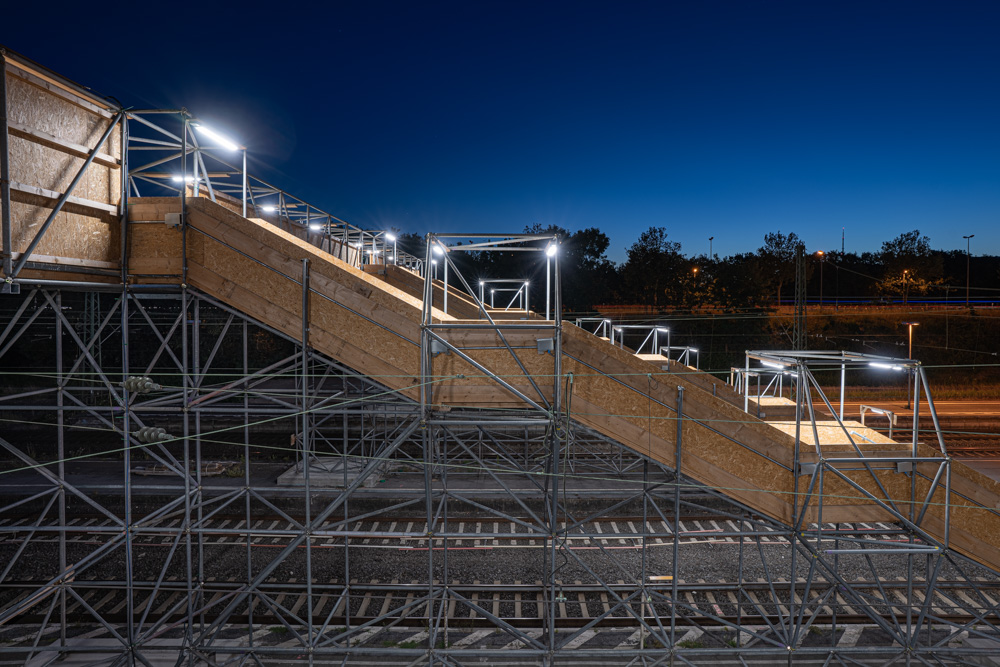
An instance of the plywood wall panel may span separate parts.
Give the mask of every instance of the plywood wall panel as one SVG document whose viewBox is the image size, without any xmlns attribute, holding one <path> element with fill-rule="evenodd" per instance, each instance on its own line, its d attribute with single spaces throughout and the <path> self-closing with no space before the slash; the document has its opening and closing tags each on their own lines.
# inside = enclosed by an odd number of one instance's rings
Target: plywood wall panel
<svg viewBox="0 0 1000 667">
<path fill-rule="evenodd" d="M 85 161 L 83 157 L 58 145 L 57 141 L 93 147 L 111 123 L 107 113 L 80 98 L 79 104 L 72 103 L 73 93 L 52 86 L 12 65 L 6 74 L 8 119 L 27 130 L 11 132 L 9 136 L 10 177 L 11 183 L 12 251 L 19 253 L 25 250 L 51 212 L 59 194 L 65 192 Z M 116 129 L 100 152 L 106 158 L 105 164 L 91 163 L 71 195 L 80 202 L 70 201 L 64 206 L 42 238 L 30 261 L 45 263 L 49 257 L 118 264 L 120 252 L 120 225 L 116 215 L 107 210 L 119 206 L 121 169 L 112 166 L 120 153 L 120 134 Z M 52 274 L 48 278 L 67 279 L 65 275 Z M 86 202 L 94 202 L 104 208 L 95 208 Z M 42 135 L 50 137 L 56 141 L 41 140 Z"/>
<path fill-rule="evenodd" d="M 120 225 L 116 219 L 98 218 L 83 214 L 74 205 L 68 205 L 59 212 L 49 231 L 35 248 L 34 254 L 114 263 L 118 266 L 120 251 Z M 20 193 L 12 197 L 11 208 L 12 224 L 12 247 L 15 253 L 23 253 L 52 210 L 42 198 Z"/>
</svg>

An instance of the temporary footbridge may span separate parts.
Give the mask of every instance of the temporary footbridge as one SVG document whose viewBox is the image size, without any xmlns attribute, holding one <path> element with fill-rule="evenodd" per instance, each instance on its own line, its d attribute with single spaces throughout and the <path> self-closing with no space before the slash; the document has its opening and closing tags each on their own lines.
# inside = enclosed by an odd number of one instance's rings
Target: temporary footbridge
<svg viewBox="0 0 1000 667">
<path fill-rule="evenodd" d="M 123 310 L 135 294 L 179 294 L 182 315 L 174 326 L 188 332 L 189 297 L 199 295 L 298 344 L 304 352 L 317 353 L 414 405 L 418 419 L 377 452 L 385 460 L 403 440 L 424 437 L 428 494 L 437 491 L 434 466 L 448 462 L 432 440 L 433 426 L 476 415 L 474 426 L 546 422 L 549 456 L 544 494 L 553 502 L 549 525 L 538 536 L 555 551 L 569 530 L 557 511 L 559 457 L 571 457 L 565 434 L 576 427 L 595 432 L 646 460 L 726 496 L 746 513 L 767 517 L 818 562 L 849 553 L 890 553 L 909 561 L 958 553 L 992 569 L 1000 569 L 1000 485 L 948 456 L 922 367 L 914 360 L 889 360 L 845 352 L 749 352 L 738 392 L 715 377 L 658 354 L 638 353 L 561 319 L 558 239 L 541 235 L 428 235 L 426 257 L 403 256 L 386 233 L 361 230 L 246 173 L 245 149 L 223 141 L 184 110 L 126 110 L 20 56 L 5 51 L 0 106 L 6 111 L 0 131 L 3 299 L 25 298 L 9 323 L 0 323 L 0 358 L 46 307 L 79 349 L 80 363 L 89 364 L 128 422 L 135 398 L 117 387 L 115 376 L 128 374 L 127 325 L 122 328 L 122 368 L 106 371 L 94 352 L 111 312 L 85 341 L 60 313 L 58 290 L 117 291 Z M 899 442 L 849 420 L 819 392 L 813 370 L 883 369 L 912 376 L 926 428 Z M 525 298 L 517 310 L 484 305 L 453 258 L 465 251 L 530 251 L 550 269 L 548 286 L 536 305 Z M 65 561 L 47 586 L 0 608 L 0 624 L 70 586 L 82 568 L 100 560 L 103 546 L 78 566 Z M 777 372 L 798 388 L 795 400 L 751 395 L 751 376 Z M 2 438 L 0 444 L 51 483 L 53 492 L 75 495 L 98 507 L 58 471 L 51 472 Z M 887 521 L 899 526 L 899 540 L 872 540 L 858 527 L 848 540 L 836 525 L 862 526 Z M 802 626 L 801 616 L 773 629 L 792 648 Z M 59 379 L 57 413 L 62 453 L 64 401 L 74 389 Z M 184 382 L 184 421 L 203 399 L 190 400 L 200 379 Z M 245 595 L 256 594 L 272 569 L 257 574 L 249 564 Z M 126 431 L 124 493 L 130 493 L 129 451 L 143 445 Z M 129 546 L 137 522 L 126 511 L 118 540 Z M 922 614 L 897 641 L 908 646 L 917 643 Z M 641 626 L 657 633 L 648 610 L 628 607 Z M 200 530 L 191 500 L 182 497 L 190 530 Z M 776 602 L 775 613 L 792 620 L 796 601 Z M 381 465 L 376 460 L 345 491 L 351 492 Z M 551 557 L 550 606 L 559 599 Z M 152 328 L 163 341 L 159 355 L 172 355 L 166 334 Z M 531 650 L 543 650 L 536 637 L 518 635 Z M 175 473 L 196 493 L 184 464 Z M 336 503 L 308 519 L 320 525 Z M 437 581 L 427 581 L 429 601 L 440 593 Z M 683 608 L 674 582 L 672 613 Z M 225 619 L 238 607 L 222 598 Z M 287 552 L 309 539 L 304 529 Z M 174 196 L 139 196 L 171 190 Z M 506 632 L 513 626 L 490 616 Z M 870 606 L 875 617 L 889 607 Z M 551 636 L 547 651 L 560 648 Z M 861 593 L 850 604 L 866 604 Z"/>
</svg>

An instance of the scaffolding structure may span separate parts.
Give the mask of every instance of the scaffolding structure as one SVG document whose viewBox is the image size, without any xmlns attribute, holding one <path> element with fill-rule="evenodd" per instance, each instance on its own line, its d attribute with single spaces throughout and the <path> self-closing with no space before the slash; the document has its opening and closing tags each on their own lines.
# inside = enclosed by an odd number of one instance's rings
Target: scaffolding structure
<svg viewBox="0 0 1000 667">
<path fill-rule="evenodd" d="M 1000 636 L 992 574 L 928 532 L 929 506 L 951 503 L 951 465 L 920 363 L 844 353 L 750 352 L 742 377 L 751 378 L 750 360 L 776 364 L 795 376 L 793 521 L 782 524 L 733 499 L 732 489 L 706 487 L 685 476 L 686 426 L 707 418 L 686 413 L 682 385 L 668 408 L 676 425 L 674 466 L 666 466 L 575 421 L 572 374 L 563 372 L 563 335 L 558 238 L 538 235 L 428 235 L 425 257 L 404 260 L 423 280 L 418 401 L 313 349 L 308 301 L 324 297 L 304 259 L 301 268 L 302 329 L 293 337 L 187 284 L 136 284 L 128 271 L 128 198 L 121 198 L 121 271 L 90 270 L 93 280 L 22 277 L 32 252 L 5 256 L 8 293 L 1 296 L 0 366 L 23 368 L 0 399 L 0 444 L 9 461 L 0 507 L 0 628 L 20 628 L 0 646 L 0 656 L 41 665 L 73 652 L 109 665 L 368 662 L 376 655 L 409 664 L 452 665 L 533 661 L 537 664 L 696 664 L 725 658 L 735 661 L 812 659 L 831 664 L 969 664 L 994 650 L 968 642 Z M 196 144 L 192 118 L 182 109 L 161 114 L 181 124 L 179 134 L 150 119 L 157 113 L 118 110 L 110 127 L 122 132 L 121 181 L 137 196 L 141 185 L 172 188 L 171 161 L 181 163 L 175 197 L 209 196 L 248 215 L 256 211 L 342 260 L 360 267 L 388 250 L 386 233 L 360 230 L 247 175 L 244 160 L 213 167 L 210 148 Z M 816 383 L 813 369 L 866 369 L 877 363 L 909 373 L 931 411 L 937 451 L 930 456 L 919 446 L 916 414 L 909 455 L 873 455 Z M 451 256 L 469 251 L 531 252 L 551 265 L 552 319 L 498 320 Z M 434 401 L 431 389 L 447 376 L 452 359 L 462 359 L 522 402 L 521 409 L 455 408 Z M 836 477 L 884 512 L 884 525 L 824 521 L 825 485 Z M 476 321 L 435 319 L 431 259 L 435 247 L 451 278 L 484 315 Z M 552 357 L 550 375 L 528 373 L 504 333 L 533 331 L 536 354 Z M 494 350 L 523 372 L 500 376 L 470 354 L 486 338 L 502 341 Z M 729 559 L 725 583 L 705 582 L 705 535 Z M 844 642 L 844 626 L 875 628 L 887 639 L 877 647 Z M 886 470 L 909 478 L 910 493 L 903 498 L 880 486 Z M 609 538 L 601 523 L 624 514 L 631 528 Z M 867 470 L 881 494 L 855 483 L 844 470 Z M 842 434 L 847 444 L 829 455 L 826 430 Z M 131 170 L 149 147 L 166 153 Z M 591 641 L 604 631 L 623 635 L 610 645 Z M 646 339 L 657 351 L 660 327 L 652 326 Z M 612 339 L 628 327 L 600 324 Z M 11 215 L 4 210 L 6 251 Z M 834 418 L 820 416 L 815 396 Z M 141 136 L 138 127 L 171 137 Z M 716 529 L 695 523 L 708 514 Z M 667 371 L 648 381 L 671 382 Z"/>
</svg>

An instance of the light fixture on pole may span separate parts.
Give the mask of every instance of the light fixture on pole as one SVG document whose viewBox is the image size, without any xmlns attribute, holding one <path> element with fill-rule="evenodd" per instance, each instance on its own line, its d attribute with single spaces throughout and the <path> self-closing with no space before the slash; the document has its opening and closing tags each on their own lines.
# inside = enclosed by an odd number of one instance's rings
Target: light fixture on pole
<svg viewBox="0 0 1000 667">
<path fill-rule="evenodd" d="M 220 147 L 230 151 L 235 151 L 241 149 L 236 143 L 211 129 L 200 123 L 191 123 L 197 131 L 217 143 Z"/>
<path fill-rule="evenodd" d="M 919 322 L 912 321 L 910 322 L 904 322 L 901 324 L 908 326 L 908 358 L 912 361 L 912 352 L 913 330 L 914 326 L 919 326 Z M 907 377 L 907 409 L 911 409 L 910 390 L 910 380 L 913 370 L 908 368 Z"/>
<path fill-rule="evenodd" d="M 385 236 L 386 240 L 393 243 L 393 263 L 394 265 L 398 263 L 397 237 L 391 233 L 386 233 Z"/>
<path fill-rule="evenodd" d="M 969 307 L 970 299 L 969 300 L 970 272 L 970 259 L 971 239 L 976 235 L 972 234 L 967 236 L 963 236 L 964 239 L 967 240 L 967 278 L 966 301 L 966 307 Z"/>
<path fill-rule="evenodd" d="M 904 322 L 901 324 L 908 326 L 908 358 L 912 360 L 912 349 L 913 331 L 913 327 L 921 325 L 919 322 Z"/>
<path fill-rule="evenodd" d="M 709 255 L 710 259 L 714 257 L 713 250 L 713 246 L 714 236 L 710 236 L 708 240 L 709 240 L 710 244 L 710 251 Z"/>
<path fill-rule="evenodd" d="M 904 269 L 903 273 L 904 289 L 904 303 L 903 301 L 904 306 L 907 305 L 908 295 L 908 275 L 909 271 Z"/>
<path fill-rule="evenodd" d="M 448 279 L 449 275 L 447 258 L 443 259 L 444 267 L 444 280 L 443 303 L 443 310 L 446 314 L 448 311 Z M 448 248 L 440 242 L 435 242 L 432 246 L 433 253 L 443 257 Z"/>
<path fill-rule="evenodd" d="M 819 305 L 822 309 L 823 301 L 823 266 L 825 262 L 825 255 L 824 251 L 820 250 L 815 253 L 818 255 L 820 262 L 820 292 Z"/>
<path fill-rule="evenodd" d="M 552 242 L 547 247 L 545 252 L 546 256 L 546 302 L 545 319 L 550 320 L 550 296 L 551 292 L 550 281 L 550 267 L 551 261 L 556 255 L 558 251 L 558 247 L 556 243 Z"/>
</svg>

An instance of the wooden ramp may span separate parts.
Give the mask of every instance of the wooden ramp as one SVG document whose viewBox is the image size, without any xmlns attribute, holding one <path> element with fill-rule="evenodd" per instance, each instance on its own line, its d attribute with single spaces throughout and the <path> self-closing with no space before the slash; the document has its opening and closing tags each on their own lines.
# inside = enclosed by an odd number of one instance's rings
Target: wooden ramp
<svg viewBox="0 0 1000 667">
<path fill-rule="evenodd" d="M 189 199 L 186 238 L 188 284 L 297 339 L 301 334 L 303 260 L 307 260 L 311 293 L 307 312 L 311 346 L 381 383 L 414 399 L 418 398 L 421 302 L 411 290 L 360 270 L 263 221 L 246 219 L 206 199 Z M 632 354 L 564 322 L 562 368 L 570 417 L 643 455 L 674 468 L 678 388 L 683 387 L 683 473 L 785 524 L 792 523 L 795 498 L 814 521 L 819 498 L 808 494 L 810 476 L 800 475 L 797 497 L 794 473 L 795 425 L 767 423 L 743 412 L 730 395 L 720 396 L 707 374 L 687 372 L 686 367 Z M 449 329 L 443 334 L 454 353 L 435 355 L 431 398 L 443 407 L 521 408 L 547 405 L 555 380 L 553 355 L 539 350 L 539 338 L 550 334 L 519 318 L 520 329 L 505 330 L 503 339 L 492 329 Z M 1000 484 L 958 463 L 952 463 L 950 546 L 995 570 L 1000 568 Z M 889 463 L 877 463 L 868 470 L 846 464 L 839 470 L 850 482 L 831 473 L 823 480 L 822 515 L 823 522 L 885 521 L 893 517 L 852 485 L 865 489 L 908 516 L 912 477 Z M 157 222 L 179 209 L 178 199 L 133 199 L 129 205 L 129 271 L 134 282 L 180 282 L 182 231 Z M 921 527 L 937 540 L 945 539 L 944 487 L 934 492 Z M 912 445 L 896 443 L 866 428 L 865 455 L 908 456 Z M 852 455 L 841 429 L 823 426 L 819 431 L 824 458 Z M 925 498 L 939 466 L 929 462 L 917 464 L 916 498 Z M 802 432 L 802 463 L 816 462 L 811 432 Z M 435 309 L 434 322 L 460 325 L 464 321 Z M 934 457 L 931 448 L 920 446 L 920 456 Z"/>
</svg>

